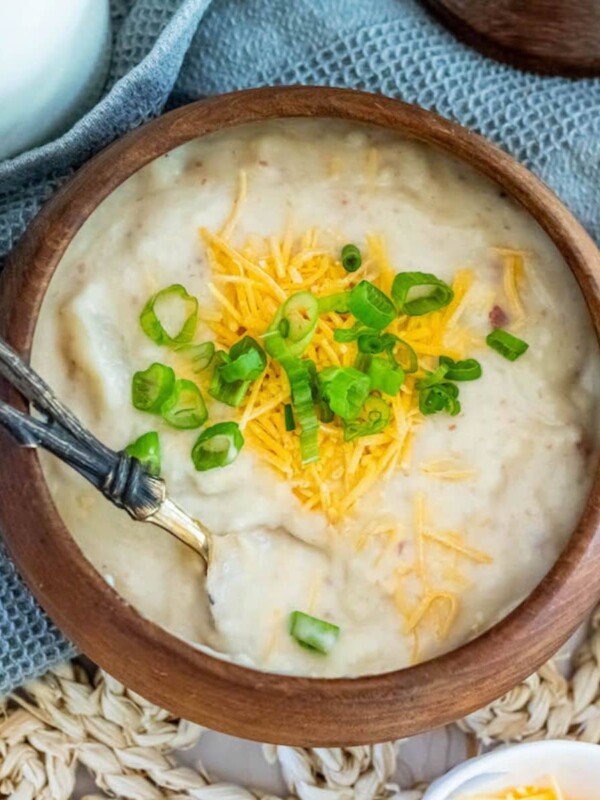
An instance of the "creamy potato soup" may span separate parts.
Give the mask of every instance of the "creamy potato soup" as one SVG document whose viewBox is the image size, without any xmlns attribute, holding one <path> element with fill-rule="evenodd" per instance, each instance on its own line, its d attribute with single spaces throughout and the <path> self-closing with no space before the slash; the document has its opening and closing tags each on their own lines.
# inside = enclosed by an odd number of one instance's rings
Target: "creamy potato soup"
<svg viewBox="0 0 600 800">
<path fill-rule="evenodd" d="M 82 550 L 116 590 L 147 617 L 201 648 L 259 669 L 315 676 L 361 675 L 405 667 L 454 648 L 490 626 L 528 594 L 555 561 L 579 518 L 589 489 L 596 444 L 596 403 L 599 391 L 598 350 L 581 294 L 555 247 L 532 219 L 492 183 L 442 152 L 381 130 L 334 120 L 289 120 L 246 125 L 191 142 L 145 166 L 101 204 L 75 237 L 51 281 L 36 331 L 32 363 L 95 434 L 116 450 L 125 448 L 166 481 L 171 497 L 214 532 L 216 553 L 207 574 L 201 558 L 160 529 L 133 521 L 50 455 L 42 462 L 56 506 Z"/>
</svg>

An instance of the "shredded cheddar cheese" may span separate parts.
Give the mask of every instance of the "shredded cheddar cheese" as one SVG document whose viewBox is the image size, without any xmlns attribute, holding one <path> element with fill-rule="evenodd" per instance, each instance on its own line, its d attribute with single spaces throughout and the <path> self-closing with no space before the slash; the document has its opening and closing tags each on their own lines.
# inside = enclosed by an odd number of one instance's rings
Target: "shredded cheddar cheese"
<svg viewBox="0 0 600 800">
<path fill-rule="evenodd" d="M 248 443 L 264 461 L 291 480 L 294 493 L 307 508 L 323 511 L 334 524 L 348 514 L 380 478 L 391 475 L 396 467 L 408 465 L 411 441 L 419 422 L 418 399 L 415 384 L 420 374 L 408 375 L 400 398 L 392 398 L 392 423 L 376 437 L 344 442 L 342 428 L 321 425 L 320 460 L 308 470 L 302 465 L 298 447 L 294 447 L 294 434 L 285 431 L 281 405 L 289 401 L 289 388 L 286 375 L 271 361 L 262 379 L 253 387 L 242 411 L 240 422 Z M 336 255 L 318 246 L 318 233 L 313 228 L 296 240 L 288 229 L 281 241 L 273 237 L 236 248 L 223 237 L 203 229 L 201 235 L 207 249 L 214 276 L 208 287 L 220 307 L 220 320 L 210 322 L 219 347 L 228 349 L 245 333 L 259 340 L 280 304 L 292 293 L 306 289 L 320 296 L 345 291 L 369 275 L 375 284 L 389 291 L 393 274 L 381 238 L 369 236 L 367 254 L 360 269 L 354 274 L 345 273 Z M 463 270 L 457 273 L 453 286 L 455 296 L 451 306 L 422 318 L 398 317 L 388 329 L 413 346 L 423 368 L 431 367 L 431 359 L 444 353 L 461 358 L 466 346 L 459 341 L 453 348 L 446 345 L 445 336 L 472 282 L 471 271 Z M 352 322 L 332 312 L 320 316 L 314 337 L 305 354 L 316 363 L 350 367 L 354 360 L 354 348 L 339 346 L 333 339 L 334 329 L 352 326 Z M 340 474 L 338 469 L 342 450 L 348 450 L 349 470 Z M 233 211 L 223 230 L 230 232 L 239 212 Z M 451 333 L 465 337 L 465 332 L 453 323 Z M 243 179 L 236 204 L 246 188 Z"/>
<path fill-rule="evenodd" d="M 387 398 L 391 408 L 391 422 L 382 432 L 345 442 L 342 427 L 322 422 L 319 428 L 320 459 L 315 463 L 303 465 L 295 431 L 286 431 L 283 406 L 290 401 L 289 381 L 280 365 L 270 358 L 265 371 L 253 384 L 239 412 L 239 422 L 247 444 L 263 462 L 284 478 L 306 510 L 323 512 L 333 527 L 346 532 L 358 552 L 375 545 L 374 569 L 381 567 L 397 548 L 400 553 L 408 539 L 399 533 L 396 521 L 378 519 L 356 531 L 346 524 L 362 497 L 398 470 L 409 470 L 413 439 L 424 419 L 419 410 L 416 382 L 441 354 L 460 359 L 481 342 L 462 322 L 473 280 L 472 270 L 459 269 L 452 284 L 454 298 L 446 308 L 418 317 L 399 316 L 386 329 L 408 343 L 418 356 L 419 370 L 407 376 L 399 395 Z M 299 237 L 293 235 L 293 223 L 289 223 L 282 238 L 250 236 L 240 247 L 231 241 L 247 189 L 246 174 L 241 172 L 237 199 L 219 234 L 201 228 L 200 233 L 213 272 L 208 288 L 215 301 L 216 312 L 204 315 L 219 348 L 227 350 L 245 334 L 260 341 L 270 321 L 288 296 L 303 289 L 319 296 L 347 291 L 366 278 L 389 295 L 395 274 L 380 236 L 367 235 L 362 265 L 355 273 L 347 273 L 332 250 L 319 245 L 319 232 L 312 227 Z M 461 531 L 435 531 L 430 523 L 424 496 L 419 492 L 414 501 L 414 563 L 402 561 L 393 574 L 392 599 L 402 619 L 405 631 L 413 637 L 413 660 L 418 661 L 420 640 L 428 630 L 439 640 L 447 636 L 459 610 L 456 587 L 470 584 L 460 570 L 462 563 L 489 564 L 492 558 L 469 545 Z M 334 342 L 335 329 L 352 327 L 354 320 L 333 311 L 320 315 L 313 337 L 304 355 L 319 365 L 353 366 L 356 347 Z M 449 457 L 420 465 L 420 472 L 439 481 L 464 481 L 475 477 L 477 472 Z M 504 285 L 517 297 L 523 269 L 514 266 Z M 320 577 L 310 589 L 309 610 L 316 606 L 324 580 Z M 443 567 L 434 572 L 428 558 L 434 551 Z M 371 157 L 366 166 L 373 175 L 377 170 L 376 160 Z M 512 254 L 504 256 L 514 265 L 517 257 Z"/>
<path fill-rule="evenodd" d="M 492 558 L 484 552 L 471 547 L 464 543 L 462 535 L 456 532 L 436 532 L 428 530 L 423 535 L 427 538 L 451 550 L 453 550 L 476 563 L 485 564 L 492 563 Z"/>
<path fill-rule="evenodd" d="M 498 793 L 489 793 L 463 796 L 460 800 L 564 800 L 564 796 L 557 784 L 555 779 L 551 779 L 552 786 L 547 788 L 532 786 L 526 786 L 504 790 Z"/>
<path fill-rule="evenodd" d="M 414 500 L 415 555 L 414 565 L 407 571 L 397 574 L 398 581 L 394 593 L 394 603 L 403 618 L 406 632 L 413 636 L 412 663 L 419 661 L 420 645 L 419 628 L 426 623 L 432 625 L 435 638 L 440 641 L 447 637 L 459 610 L 457 594 L 449 584 L 465 587 L 469 585 L 469 581 L 460 573 L 457 564 L 458 559 L 466 559 L 476 564 L 488 564 L 493 561 L 489 555 L 468 545 L 460 532 L 434 530 L 431 525 L 425 499 L 422 493 L 418 493 Z M 442 576 L 445 580 L 440 583 L 440 576 L 433 577 L 431 567 L 431 559 L 427 558 L 427 545 L 432 543 L 441 547 L 453 556 L 452 562 L 443 564 Z M 403 580 L 407 576 L 416 582 L 416 590 L 417 602 L 411 605 L 407 600 L 406 592 L 403 586 Z"/>
<path fill-rule="evenodd" d="M 428 476 L 439 480 L 456 482 L 469 480 L 477 476 L 478 471 L 464 466 L 458 460 L 451 458 L 444 458 L 426 463 L 420 464 L 420 471 Z"/>
<path fill-rule="evenodd" d="M 247 174 L 245 170 L 240 170 L 239 175 L 239 185 L 237 195 L 228 217 L 220 231 L 220 235 L 222 239 L 226 240 L 231 236 L 239 218 L 241 211 L 247 192 Z"/>
<path fill-rule="evenodd" d="M 519 290 L 524 280 L 524 255 L 516 251 L 502 251 L 503 267 L 503 281 L 504 291 L 507 298 L 512 317 L 512 324 L 517 326 L 523 322 L 525 318 L 525 311 Z"/>
</svg>

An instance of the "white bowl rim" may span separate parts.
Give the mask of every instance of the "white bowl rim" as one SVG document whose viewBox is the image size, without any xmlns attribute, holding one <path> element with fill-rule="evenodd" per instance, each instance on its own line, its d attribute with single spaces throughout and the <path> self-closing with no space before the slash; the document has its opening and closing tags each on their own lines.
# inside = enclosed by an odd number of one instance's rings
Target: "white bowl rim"
<svg viewBox="0 0 600 800">
<path fill-rule="evenodd" d="M 597 760 L 600 770 L 600 745 L 588 742 L 560 739 L 550 739 L 524 743 L 517 743 L 500 747 L 488 753 L 474 757 L 458 765 L 439 778 L 429 787 L 422 800 L 450 800 L 454 791 L 459 789 L 468 781 L 479 776 L 483 777 L 487 773 L 500 772 L 519 762 L 523 758 L 536 754 L 542 755 L 546 758 L 550 758 L 559 751 L 581 756 L 586 753 L 592 758 Z"/>
</svg>

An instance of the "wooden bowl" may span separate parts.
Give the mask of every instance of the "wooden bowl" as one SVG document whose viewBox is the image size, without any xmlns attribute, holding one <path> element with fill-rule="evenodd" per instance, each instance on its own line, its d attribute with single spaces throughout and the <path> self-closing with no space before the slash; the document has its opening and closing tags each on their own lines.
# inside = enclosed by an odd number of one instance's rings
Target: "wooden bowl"
<svg viewBox="0 0 600 800">
<path fill-rule="evenodd" d="M 445 655 L 408 669 L 351 679 L 313 679 L 260 672 L 206 655 L 144 618 L 107 584 L 84 556 L 62 522 L 52 502 L 35 451 L 20 449 L 2 434 L 0 456 L 5 467 L 0 472 L 0 523 L 10 551 L 30 588 L 51 617 L 85 654 L 132 689 L 176 714 L 230 734 L 266 742 L 326 746 L 374 742 L 411 735 L 450 722 L 492 701 L 533 671 L 558 649 L 600 597 L 600 476 L 597 472 L 586 508 L 564 552 L 548 575 L 516 610 L 477 639 Z M 478 136 L 431 113 L 384 97 L 340 89 L 296 87 L 252 90 L 198 102 L 172 112 L 130 133 L 88 162 L 46 206 L 21 241 L 2 279 L 0 302 L 0 333 L 23 355 L 29 354 L 37 316 L 51 275 L 76 232 L 103 199 L 134 172 L 158 156 L 196 137 L 243 123 L 279 117 L 334 117 L 375 125 L 425 141 L 460 158 L 498 183 L 539 222 L 564 256 L 584 295 L 597 335 L 600 330 L 600 253 L 582 228 L 548 188 L 508 156 Z M 2 384 L 1 395 L 22 408 L 24 404 L 15 392 Z"/>
</svg>

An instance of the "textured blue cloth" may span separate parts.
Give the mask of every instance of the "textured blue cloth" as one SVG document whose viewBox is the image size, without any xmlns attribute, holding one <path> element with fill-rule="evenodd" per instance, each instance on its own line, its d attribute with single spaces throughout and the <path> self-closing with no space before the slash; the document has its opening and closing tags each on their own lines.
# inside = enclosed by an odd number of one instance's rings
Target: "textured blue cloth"
<svg viewBox="0 0 600 800">
<path fill-rule="evenodd" d="M 62 138 L 0 165 L 0 258 L 7 253 L 41 205 L 70 173 L 93 153 L 124 132 L 168 108 L 207 95 L 258 85 L 299 83 L 339 85 L 380 92 L 433 109 L 488 136 L 535 171 L 562 197 L 598 242 L 600 232 L 600 81 L 533 77 L 486 59 L 461 45 L 412 0 L 113 0 L 113 55 L 108 83 L 103 99 Z M 37 674 L 73 651 L 34 603 L 0 545 L 0 695 L 30 676 Z"/>
</svg>

